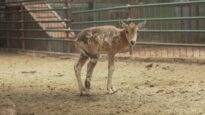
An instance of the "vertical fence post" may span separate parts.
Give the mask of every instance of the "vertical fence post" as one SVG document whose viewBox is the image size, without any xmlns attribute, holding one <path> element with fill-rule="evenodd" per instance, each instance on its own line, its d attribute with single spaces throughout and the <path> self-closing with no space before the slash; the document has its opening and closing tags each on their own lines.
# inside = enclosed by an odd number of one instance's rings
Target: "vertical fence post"
<svg viewBox="0 0 205 115">
<path fill-rule="evenodd" d="M 22 48 L 24 51 L 25 47 L 25 41 L 24 37 L 25 39 L 24 26 L 24 10 L 23 1 L 21 0 L 20 3 L 20 12 L 21 10 L 20 14 L 21 16 L 20 20 L 21 26 L 20 31 L 21 29 L 21 37 L 20 37 L 22 40 Z"/>
<path fill-rule="evenodd" d="M 197 4 L 196 7 L 196 16 L 200 16 L 199 12 L 200 12 L 199 8 L 199 4 Z M 196 21 L 196 29 L 199 30 L 200 29 L 199 26 L 200 24 L 198 18 Z M 200 41 L 197 42 L 201 42 L 201 40 L 199 38 L 200 33 L 197 33 L 196 35 L 196 39 Z"/>
<path fill-rule="evenodd" d="M 64 20 L 66 24 L 66 29 L 69 29 L 68 16 L 68 9 L 67 11 L 68 5 L 68 0 L 64 0 L 64 9 L 65 7 L 64 12 L 64 17 L 65 15 Z M 71 52 L 70 49 L 69 42 L 65 41 L 66 43 L 67 52 Z M 66 33 L 66 38 L 69 38 L 69 32 L 68 31 L 64 32 Z"/>
<path fill-rule="evenodd" d="M 67 11 L 68 5 L 68 0 L 64 0 L 65 5 L 64 6 L 65 10 L 64 8 L 64 13 L 65 19 L 64 20 L 66 24 L 66 29 L 70 28 L 69 27 L 68 18 L 69 18 L 68 15 L 68 9 Z M 67 39 L 69 37 L 68 33 L 69 34 L 66 30 L 66 35 Z"/>
<path fill-rule="evenodd" d="M 132 9 L 130 8 L 128 8 L 128 19 L 131 18 L 132 18 Z M 133 46 L 130 46 L 130 48 L 129 52 L 130 56 L 133 56 Z M 132 0 L 128 0 L 128 5 L 132 4 Z"/>
<path fill-rule="evenodd" d="M 64 13 L 65 19 L 64 20 L 66 24 L 66 29 L 70 29 L 69 17 L 68 12 L 68 0 L 64 0 L 64 6 L 65 8 Z M 67 52 L 70 53 L 72 52 L 72 48 L 71 47 L 69 41 L 65 41 L 66 43 Z M 69 38 L 69 31 L 66 31 L 66 38 Z"/>
<path fill-rule="evenodd" d="M 91 10 L 94 8 L 94 0 L 87 0 L 88 9 Z M 88 18 L 88 21 L 94 21 L 94 12 L 93 12 L 91 13 L 90 14 Z M 94 26 L 95 26 L 95 24 L 91 25 Z"/>
<path fill-rule="evenodd" d="M 9 30 L 8 26 L 9 28 L 9 23 L 6 23 L 6 27 L 4 28 L 8 29 L 6 31 L 6 46 L 9 50 L 10 46 L 10 41 L 9 34 Z M 9 15 L 8 11 L 9 13 L 6 1 L 5 2 L 5 21 L 9 21 L 8 18 L 8 13 Z"/>
<path fill-rule="evenodd" d="M 50 52 L 52 51 L 51 46 L 51 40 L 46 40 L 47 46 L 47 51 Z"/>
</svg>

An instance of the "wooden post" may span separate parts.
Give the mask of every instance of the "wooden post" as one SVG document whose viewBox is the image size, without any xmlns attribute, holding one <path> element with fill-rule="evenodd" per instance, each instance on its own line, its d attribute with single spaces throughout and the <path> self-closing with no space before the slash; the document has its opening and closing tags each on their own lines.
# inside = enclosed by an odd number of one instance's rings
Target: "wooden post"
<svg viewBox="0 0 205 115">
<path fill-rule="evenodd" d="M 64 1 L 65 5 L 64 4 L 65 8 L 64 13 L 65 19 L 64 20 L 66 24 L 66 29 L 68 29 L 69 28 L 68 17 L 69 19 L 68 14 L 68 9 L 67 11 L 68 5 L 68 0 L 66 0 Z M 69 32 L 66 32 L 66 36 L 68 39 L 69 36 L 69 34 L 68 36 Z"/>
<path fill-rule="evenodd" d="M 196 30 L 199 30 L 200 28 L 200 24 L 198 18 L 196 21 Z M 199 4 L 197 4 L 196 7 L 196 16 L 197 16 L 201 15 L 198 13 L 200 12 L 199 9 Z M 198 33 L 196 34 L 196 38 L 198 41 L 197 40 L 198 43 L 201 42 L 200 35 L 200 33 Z"/>
<path fill-rule="evenodd" d="M 88 8 L 89 10 L 94 8 L 94 1 L 92 0 L 87 0 Z M 90 18 L 87 20 L 91 21 L 94 21 L 95 15 L 94 17 L 94 13 L 90 14 L 88 18 Z M 94 25 L 93 24 L 93 26 L 94 26 Z"/>
<path fill-rule="evenodd" d="M 20 27 L 21 33 L 22 45 L 22 49 L 25 49 L 25 41 L 24 37 L 25 39 L 24 26 L 24 10 L 23 12 L 24 8 L 23 3 L 24 2 L 20 1 L 20 5 L 21 17 L 20 21 L 21 23 L 21 29 Z"/>
<path fill-rule="evenodd" d="M 51 45 L 52 40 L 47 40 L 48 46 L 48 50 L 47 48 L 48 52 L 52 52 Z"/>
<path fill-rule="evenodd" d="M 66 29 L 69 29 L 71 25 L 68 20 L 70 19 L 68 13 L 68 8 L 67 10 L 68 6 L 68 0 L 66 0 L 64 1 L 65 5 L 64 4 L 65 8 L 65 12 L 64 10 L 65 15 L 64 13 L 65 19 L 64 18 L 66 25 Z M 69 53 L 73 52 L 72 51 L 72 49 L 69 43 L 70 42 L 66 42 L 67 47 L 66 45 L 67 51 Z M 69 31 L 66 31 L 66 38 L 69 38 Z M 69 2 L 70 2 L 70 1 L 69 0 Z"/>
<path fill-rule="evenodd" d="M 8 23 L 6 23 L 6 30 L 7 28 L 6 33 L 6 46 L 9 50 L 10 46 L 10 42 L 9 33 Z M 8 10 L 5 2 L 6 9 L 5 7 L 5 17 L 6 21 L 10 21 L 8 19 L 8 14 L 7 12 Z"/>
</svg>

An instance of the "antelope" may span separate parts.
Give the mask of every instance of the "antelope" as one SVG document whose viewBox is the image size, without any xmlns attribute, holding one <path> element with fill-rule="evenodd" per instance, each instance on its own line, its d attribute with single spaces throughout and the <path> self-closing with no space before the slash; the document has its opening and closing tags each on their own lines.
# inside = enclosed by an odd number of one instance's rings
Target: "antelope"
<svg viewBox="0 0 205 115">
<path fill-rule="evenodd" d="M 126 24 L 125 22 L 121 22 L 121 24 L 122 28 L 118 28 L 114 26 L 109 25 L 94 27 L 87 28 L 82 30 L 77 36 L 75 43 L 76 48 L 79 49 L 80 53 L 80 57 L 78 61 L 74 66 L 75 75 L 77 79 L 78 86 L 80 91 L 80 95 L 89 95 L 89 91 L 91 86 L 91 80 L 93 72 L 94 69 L 98 61 L 99 57 L 101 53 L 107 53 L 108 57 L 108 71 L 107 88 L 107 92 L 108 94 L 112 94 L 116 92 L 117 91 L 113 85 L 112 79 L 113 73 L 115 69 L 114 64 L 114 60 L 115 54 L 117 54 L 121 50 L 125 48 L 127 48 L 136 44 L 136 42 L 138 34 L 138 30 L 139 30 L 145 26 L 146 22 L 147 21 L 144 21 L 138 24 L 132 23 Z M 81 69 L 88 59 L 90 59 L 88 64 L 87 65 L 87 72 L 85 82 L 85 88 L 83 85 L 81 77 Z"/>
</svg>

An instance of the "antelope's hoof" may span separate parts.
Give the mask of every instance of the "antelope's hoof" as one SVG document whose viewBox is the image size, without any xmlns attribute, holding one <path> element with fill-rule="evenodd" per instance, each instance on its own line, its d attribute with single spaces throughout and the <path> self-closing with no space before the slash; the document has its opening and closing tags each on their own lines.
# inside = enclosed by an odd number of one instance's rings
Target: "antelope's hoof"
<svg viewBox="0 0 205 115">
<path fill-rule="evenodd" d="M 113 94 L 117 92 L 118 90 L 111 88 L 113 89 L 108 89 L 107 94 Z"/>
<path fill-rule="evenodd" d="M 90 96 L 90 93 L 86 91 L 81 91 L 80 96 Z"/>
</svg>

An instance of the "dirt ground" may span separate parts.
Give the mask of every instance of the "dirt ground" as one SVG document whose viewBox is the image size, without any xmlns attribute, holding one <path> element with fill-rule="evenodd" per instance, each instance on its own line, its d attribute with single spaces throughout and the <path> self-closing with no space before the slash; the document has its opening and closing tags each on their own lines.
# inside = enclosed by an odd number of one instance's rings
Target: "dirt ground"
<svg viewBox="0 0 205 115">
<path fill-rule="evenodd" d="M 42 56 L 33 56 L 0 52 L 0 100 L 9 99 L 14 102 L 19 113 L 38 115 L 115 115 L 119 114 L 124 115 L 197 115 L 205 115 L 205 65 L 193 64 L 165 63 L 157 63 L 133 61 L 126 60 L 122 61 L 116 60 L 116 69 L 114 75 L 114 85 L 118 88 L 118 92 L 112 95 L 107 95 L 106 92 L 107 66 L 107 60 L 100 60 L 95 70 L 92 82 L 91 96 L 83 97 L 79 96 L 78 88 L 76 79 L 74 75 L 73 65 L 77 61 L 77 57 L 65 58 L 61 58 Z M 84 80 L 86 73 L 86 65 L 81 72 Z"/>
</svg>

